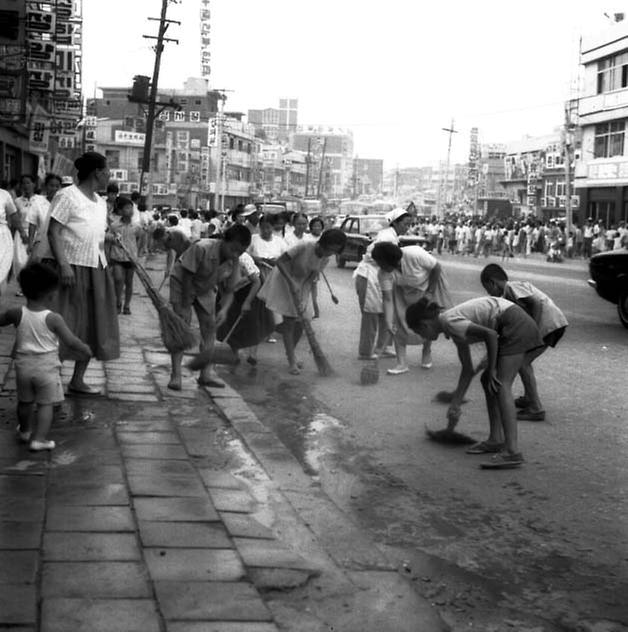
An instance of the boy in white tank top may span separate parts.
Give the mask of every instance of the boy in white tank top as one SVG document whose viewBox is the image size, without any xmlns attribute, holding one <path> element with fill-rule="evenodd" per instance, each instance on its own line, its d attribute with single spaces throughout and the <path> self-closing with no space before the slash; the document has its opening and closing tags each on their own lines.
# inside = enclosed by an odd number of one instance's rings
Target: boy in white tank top
<svg viewBox="0 0 628 632">
<path fill-rule="evenodd" d="M 53 405 L 64 400 L 60 374 L 59 339 L 86 359 L 91 357 L 91 349 L 72 333 L 61 316 L 48 308 L 53 302 L 59 283 L 59 278 L 55 270 L 43 264 L 33 263 L 24 268 L 19 275 L 20 286 L 26 299 L 26 306 L 9 309 L 0 313 L 0 327 L 12 324 L 16 327 L 16 342 L 14 348 L 18 405 L 17 410 L 18 424 L 18 437 L 21 441 L 30 443 L 30 449 L 34 451 L 49 450 L 55 448 L 55 442 L 47 439 L 53 416 Z M 35 413 L 35 425 L 31 428 L 32 414 Z"/>
</svg>

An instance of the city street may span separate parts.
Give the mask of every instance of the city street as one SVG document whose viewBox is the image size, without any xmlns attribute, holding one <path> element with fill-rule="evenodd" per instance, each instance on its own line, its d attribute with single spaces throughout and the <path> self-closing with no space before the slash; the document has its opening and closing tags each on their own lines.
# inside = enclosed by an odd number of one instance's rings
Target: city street
<svg viewBox="0 0 628 632">
<path fill-rule="evenodd" d="M 455 629 L 502 630 L 505 621 L 516 630 L 576 629 L 602 631 L 628 629 L 628 556 L 626 519 L 628 504 L 626 355 L 628 332 L 620 326 L 614 306 L 600 299 L 587 285 L 588 269 L 582 260 L 553 265 L 539 259 L 511 260 L 505 265 L 512 279 L 528 280 L 552 296 L 568 317 L 571 326 L 556 349 L 548 351 L 535 365 L 547 421 L 539 423 L 519 422 L 520 443 L 527 463 L 519 470 L 492 472 L 480 470 L 477 464 L 482 457 L 466 455 L 463 447 L 447 447 L 426 441 L 424 427 L 444 427 L 446 407 L 432 401 L 437 390 L 454 388 L 459 370 L 454 345 L 441 337 L 433 346 L 434 367 L 428 371 L 419 368 L 420 348 L 410 348 L 411 372 L 393 378 L 384 372 L 395 360 L 382 360 L 379 384 L 360 386 L 357 347 L 359 312 L 352 279 L 353 265 L 341 271 L 330 263 L 328 277 L 340 302 L 334 306 L 323 283 L 319 289 L 322 317 L 314 323 L 321 343 L 337 375 L 319 379 L 305 340 L 299 345 L 306 369 L 298 378 L 287 375 L 281 344 L 261 346 L 257 373 L 238 368 L 235 375 L 225 375 L 266 425 L 273 428 L 311 476 L 317 477 L 324 491 L 381 545 L 396 553 L 417 591 L 428 598 Z M 456 302 L 483 294 L 478 273 L 487 260 L 441 256 Z M 488 423 L 478 380 L 471 385 L 458 429 L 478 439 L 485 438 Z"/>
</svg>

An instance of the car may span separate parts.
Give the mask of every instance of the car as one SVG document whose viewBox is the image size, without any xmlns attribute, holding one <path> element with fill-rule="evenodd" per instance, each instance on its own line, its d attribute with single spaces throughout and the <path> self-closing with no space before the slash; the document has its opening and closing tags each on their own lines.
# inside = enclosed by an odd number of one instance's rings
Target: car
<svg viewBox="0 0 628 632">
<path fill-rule="evenodd" d="M 618 314 L 620 321 L 624 327 L 628 328 L 628 249 L 620 249 L 596 254 L 591 257 L 589 264 L 589 269 L 591 278 L 588 282 L 590 286 L 594 288 L 600 297 L 617 305 Z"/>
<path fill-rule="evenodd" d="M 339 226 L 347 235 L 347 243 L 342 253 L 336 256 L 336 262 L 339 268 L 344 268 L 347 262 L 359 262 L 379 231 L 390 226 L 384 214 L 365 214 L 361 215 L 348 215 Z M 426 240 L 421 236 L 408 234 L 400 236 L 400 246 L 417 245 L 426 247 Z"/>
</svg>

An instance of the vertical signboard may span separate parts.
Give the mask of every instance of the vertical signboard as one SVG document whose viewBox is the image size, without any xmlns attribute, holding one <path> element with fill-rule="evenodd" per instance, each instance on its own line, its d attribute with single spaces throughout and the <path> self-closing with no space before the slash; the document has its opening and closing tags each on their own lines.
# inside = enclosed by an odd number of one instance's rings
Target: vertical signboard
<svg viewBox="0 0 628 632">
<path fill-rule="evenodd" d="M 210 78 L 211 70 L 210 64 L 211 60 L 210 45 L 210 4 L 209 0 L 201 0 L 200 5 L 200 48 L 201 56 L 200 61 L 201 77 L 206 78 Z"/>
</svg>

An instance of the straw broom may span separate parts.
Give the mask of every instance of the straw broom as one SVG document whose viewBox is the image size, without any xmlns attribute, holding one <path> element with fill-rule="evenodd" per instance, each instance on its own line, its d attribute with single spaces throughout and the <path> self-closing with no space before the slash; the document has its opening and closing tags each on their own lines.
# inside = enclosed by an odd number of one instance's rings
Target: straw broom
<svg viewBox="0 0 628 632">
<path fill-rule="evenodd" d="M 321 348 L 317 340 L 309 319 L 305 318 L 300 299 L 297 293 L 293 287 L 288 277 L 281 267 L 277 266 L 280 272 L 284 277 L 288 286 L 292 300 L 301 322 L 317 366 L 318 371 L 321 376 L 326 377 L 333 375 L 333 370 Z"/>
<path fill-rule="evenodd" d="M 116 235 L 116 241 L 134 265 L 137 274 L 158 314 L 161 338 L 166 349 L 171 353 L 180 353 L 190 348 L 196 344 L 196 339 L 190 326 L 178 315 L 172 309 L 155 288 L 146 270 Z"/>
</svg>

